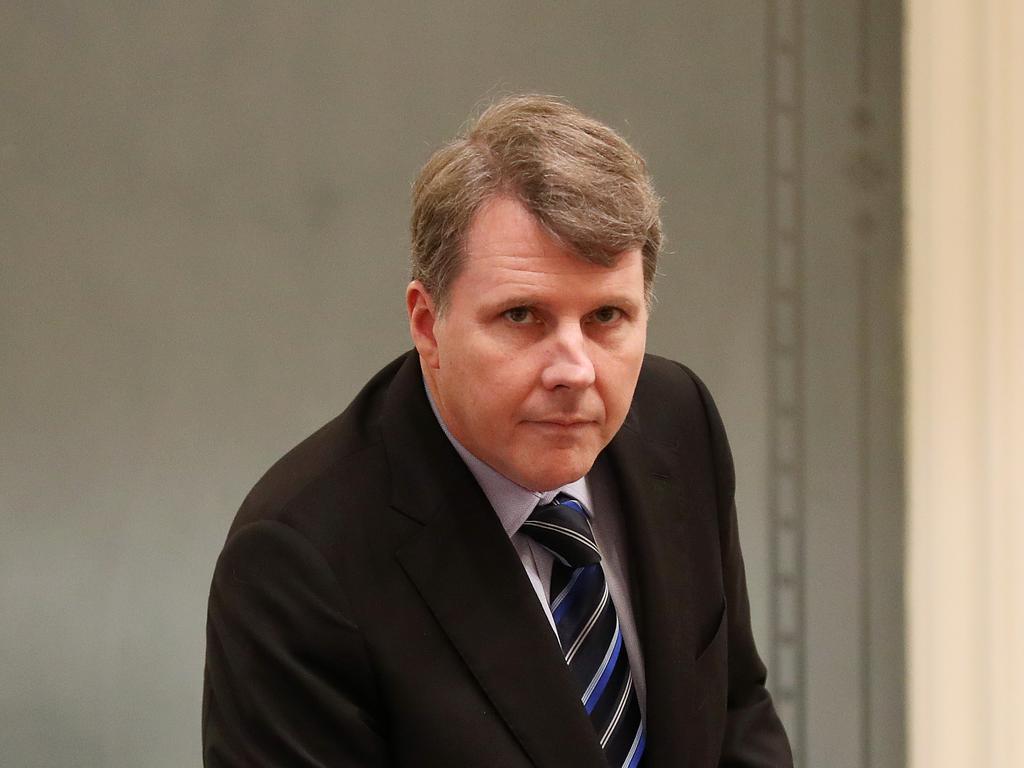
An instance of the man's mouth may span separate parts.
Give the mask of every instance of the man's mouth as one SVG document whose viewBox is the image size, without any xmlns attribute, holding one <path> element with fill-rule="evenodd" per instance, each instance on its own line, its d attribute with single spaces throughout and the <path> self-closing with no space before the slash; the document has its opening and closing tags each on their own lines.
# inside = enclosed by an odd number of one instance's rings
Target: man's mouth
<svg viewBox="0 0 1024 768">
<path fill-rule="evenodd" d="M 554 418 L 531 420 L 531 423 L 556 427 L 569 428 L 576 427 L 580 427 L 597 423 L 594 420 L 581 418 L 567 417 L 558 417 Z"/>
</svg>

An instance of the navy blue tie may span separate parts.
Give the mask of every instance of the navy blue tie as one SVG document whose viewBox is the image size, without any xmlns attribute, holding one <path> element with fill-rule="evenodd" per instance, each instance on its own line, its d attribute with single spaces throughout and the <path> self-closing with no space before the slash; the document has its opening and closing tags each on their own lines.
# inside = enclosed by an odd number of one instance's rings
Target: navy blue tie
<svg viewBox="0 0 1024 768">
<path fill-rule="evenodd" d="M 578 500 L 560 493 L 551 504 L 539 505 L 520 529 L 554 555 L 550 592 L 550 606 L 559 640 L 572 678 L 577 686 L 581 701 L 593 724 L 608 762 L 614 768 L 637 768 L 644 752 L 645 731 L 619 623 L 601 564 L 601 559 L 586 511 Z"/>
</svg>

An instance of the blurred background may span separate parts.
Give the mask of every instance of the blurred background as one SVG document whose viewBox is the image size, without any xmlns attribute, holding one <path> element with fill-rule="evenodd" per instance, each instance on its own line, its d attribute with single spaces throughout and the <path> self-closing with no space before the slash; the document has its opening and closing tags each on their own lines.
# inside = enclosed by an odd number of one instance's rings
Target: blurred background
<svg viewBox="0 0 1024 768">
<path fill-rule="evenodd" d="M 905 762 L 903 572 L 901 6 L 889 0 L 780 2 L 518 3 L 9 2 L 0 11 L 0 742 L 4 766 L 198 766 L 206 599 L 214 562 L 231 519 L 246 491 L 279 455 L 341 410 L 370 375 L 410 346 L 403 307 L 410 183 L 430 153 L 491 99 L 520 90 L 558 94 L 621 131 L 648 160 L 664 204 L 668 249 L 659 276 L 648 349 L 687 362 L 709 383 L 729 431 L 739 473 L 738 501 L 757 638 L 770 667 L 770 683 L 802 766 L 895 768 Z"/>
</svg>

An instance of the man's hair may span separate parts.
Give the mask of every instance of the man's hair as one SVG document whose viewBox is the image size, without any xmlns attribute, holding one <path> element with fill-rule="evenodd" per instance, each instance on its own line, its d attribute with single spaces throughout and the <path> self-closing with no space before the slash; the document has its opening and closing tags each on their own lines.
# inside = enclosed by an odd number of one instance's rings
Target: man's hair
<svg viewBox="0 0 1024 768">
<path fill-rule="evenodd" d="M 434 300 L 439 312 L 444 312 L 450 288 L 462 264 L 467 233 L 481 206 L 498 195 L 518 200 L 554 238 L 582 258 L 609 267 L 617 255 L 632 248 L 641 248 L 646 298 L 650 303 L 662 237 L 659 213 L 660 204 L 642 157 L 615 131 L 554 96 L 521 95 L 504 98 L 486 109 L 460 136 L 434 153 L 420 172 L 414 185 L 411 227 L 413 279 L 420 280 Z"/>
</svg>

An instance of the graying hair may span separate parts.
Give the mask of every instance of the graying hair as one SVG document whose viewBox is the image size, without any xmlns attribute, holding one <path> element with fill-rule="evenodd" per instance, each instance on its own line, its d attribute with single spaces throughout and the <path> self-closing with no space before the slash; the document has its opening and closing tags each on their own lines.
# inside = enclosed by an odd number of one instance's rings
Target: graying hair
<svg viewBox="0 0 1024 768">
<path fill-rule="evenodd" d="M 660 204 L 642 157 L 615 131 L 554 96 L 520 95 L 504 98 L 486 109 L 460 136 L 434 153 L 419 173 L 414 185 L 411 225 L 412 278 L 421 281 L 442 313 L 451 287 L 463 261 L 466 235 L 477 213 L 488 200 L 504 194 L 518 200 L 554 238 L 588 261 L 610 266 L 623 251 L 641 248 L 646 299 L 650 302 L 662 240 Z"/>
</svg>

